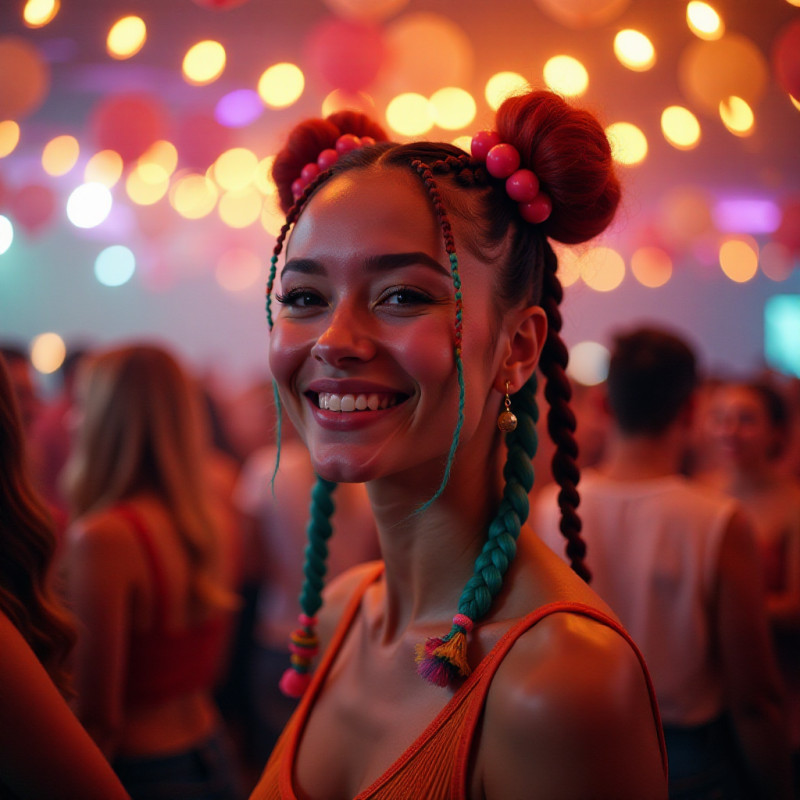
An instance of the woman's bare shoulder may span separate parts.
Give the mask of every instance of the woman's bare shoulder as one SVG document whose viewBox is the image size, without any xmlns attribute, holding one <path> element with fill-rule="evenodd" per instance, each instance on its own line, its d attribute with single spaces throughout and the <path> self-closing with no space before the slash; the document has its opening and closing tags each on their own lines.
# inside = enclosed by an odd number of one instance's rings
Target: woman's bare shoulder
<svg viewBox="0 0 800 800">
<path fill-rule="evenodd" d="M 376 576 L 381 563 L 377 561 L 370 561 L 354 566 L 332 579 L 326 586 L 323 592 L 324 604 L 319 616 L 319 627 L 320 637 L 323 642 L 329 641 L 344 611 L 358 589 L 371 576 Z"/>
<path fill-rule="evenodd" d="M 632 647 L 618 631 L 594 619 L 569 612 L 548 615 L 519 638 L 498 669 L 487 699 L 478 760 L 481 781 L 486 798 L 524 796 L 525 786 L 536 785 L 540 797 L 647 798 L 666 797 L 666 783 L 661 759 L 656 718 L 642 665 Z"/>
</svg>

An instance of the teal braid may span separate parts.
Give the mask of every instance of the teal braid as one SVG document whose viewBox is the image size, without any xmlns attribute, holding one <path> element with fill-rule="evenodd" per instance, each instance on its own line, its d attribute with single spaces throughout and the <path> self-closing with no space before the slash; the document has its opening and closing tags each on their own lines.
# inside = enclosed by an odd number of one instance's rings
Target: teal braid
<svg viewBox="0 0 800 800">
<path fill-rule="evenodd" d="M 270 486 L 273 497 L 275 496 L 275 490 L 274 486 L 278 471 L 280 462 L 282 435 L 282 406 L 277 383 L 273 378 L 272 384 L 276 413 L 276 456 L 274 468 L 270 483 Z"/>
<path fill-rule="evenodd" d="M 324 578 L 327 571 L 328 541 L 332 533 L 331 516 L 334 510 L 332 494 L 338 484 L 317 476 L 316 483 L 311 492 L 310 517 L 307 527 L 308 543 L 305 550 L 304 580 L 300 596 L 300 604 L 303 611 L 308 617 L 313 617 L 322 605 L 321 593 L 324 586 Z"/>
<path fill-rule="evenodd" d="M 539 415 L 536 400 L 537 379 L 535 373 L 513 397 L 513 408 L 518 421 L 517 428 L 506 434 L 507 456 L 503 471 L 505 482 L 502 499 L 495 517 L 490 525 L 486 542 L 476 561 L 473 575 L 468 582 L 459 600 L 458 611 L 474 621 L 484 617 L 502 587 L 504 576 L 516 553 L 516 541 L 529 513 L 528 495 L 533 486 L 534 476 L 532 461 L 538 446 L 536 427 Z M 457 630 L 455 626 L 448 637 Z"/>
</svg>

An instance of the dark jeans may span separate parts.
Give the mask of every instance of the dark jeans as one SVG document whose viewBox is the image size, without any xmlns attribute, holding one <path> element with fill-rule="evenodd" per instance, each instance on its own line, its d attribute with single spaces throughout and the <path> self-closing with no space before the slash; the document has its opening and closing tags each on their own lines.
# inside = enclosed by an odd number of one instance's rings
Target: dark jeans
<svg viewBox="0 0 800 800">
<path fill-rule="evenodd" d="M 121 782 L 133 800 L 231 800 L 241 800 L 242 794 L 239 788 L 239 780 L 228 743 L 221 734 L 215 734 L 204 743 L 183 752 L 165 756 L 152 757 L 116 758 L 112 765 Z"/>
<path fill-rule="evenodd" d="M 705 725 L 689 728 L 664 726 L 669 768 L 669 800 L 749 800 L 755 796 L 750 788 L 741 765 L 742 757 L 737 747 L 733 731 L 727 718 L 723 717 Z"/>
</svg>

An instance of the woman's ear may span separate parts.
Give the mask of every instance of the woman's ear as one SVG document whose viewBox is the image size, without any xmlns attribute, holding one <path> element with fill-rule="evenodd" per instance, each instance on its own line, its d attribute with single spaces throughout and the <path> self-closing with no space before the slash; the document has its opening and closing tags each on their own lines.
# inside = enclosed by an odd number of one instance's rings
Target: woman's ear
<svg viewBox="0 0 800 800">
<path fill-rule="evenodd" d="M 544 310 L 538 305 L 509 311 L 503 321 L 503 329 L 507 337 L 506 351 L 500 363 L 494 388 L 504 394 L 507 380 L 516 391 L 525 384 L 537 367 L 547 334 L 547 319 Z"/>
</svg>

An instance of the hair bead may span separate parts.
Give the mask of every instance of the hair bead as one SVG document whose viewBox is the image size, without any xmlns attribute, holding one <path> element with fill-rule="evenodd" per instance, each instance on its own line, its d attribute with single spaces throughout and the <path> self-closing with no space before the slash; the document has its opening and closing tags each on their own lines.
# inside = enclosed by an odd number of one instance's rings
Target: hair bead
<svg viewBox="0 0 800 800">
<path fill-rule="evenodd" d="M 488 172 L 494 177 L 500 179 L 504 179 L 509 177 L 519 168 L 521 161 L 520 155 L 518 151 L 513 145 L 506 143 L 501 143 L 492 147 L 486 155 L 486 167 Z"/>
</svg>

